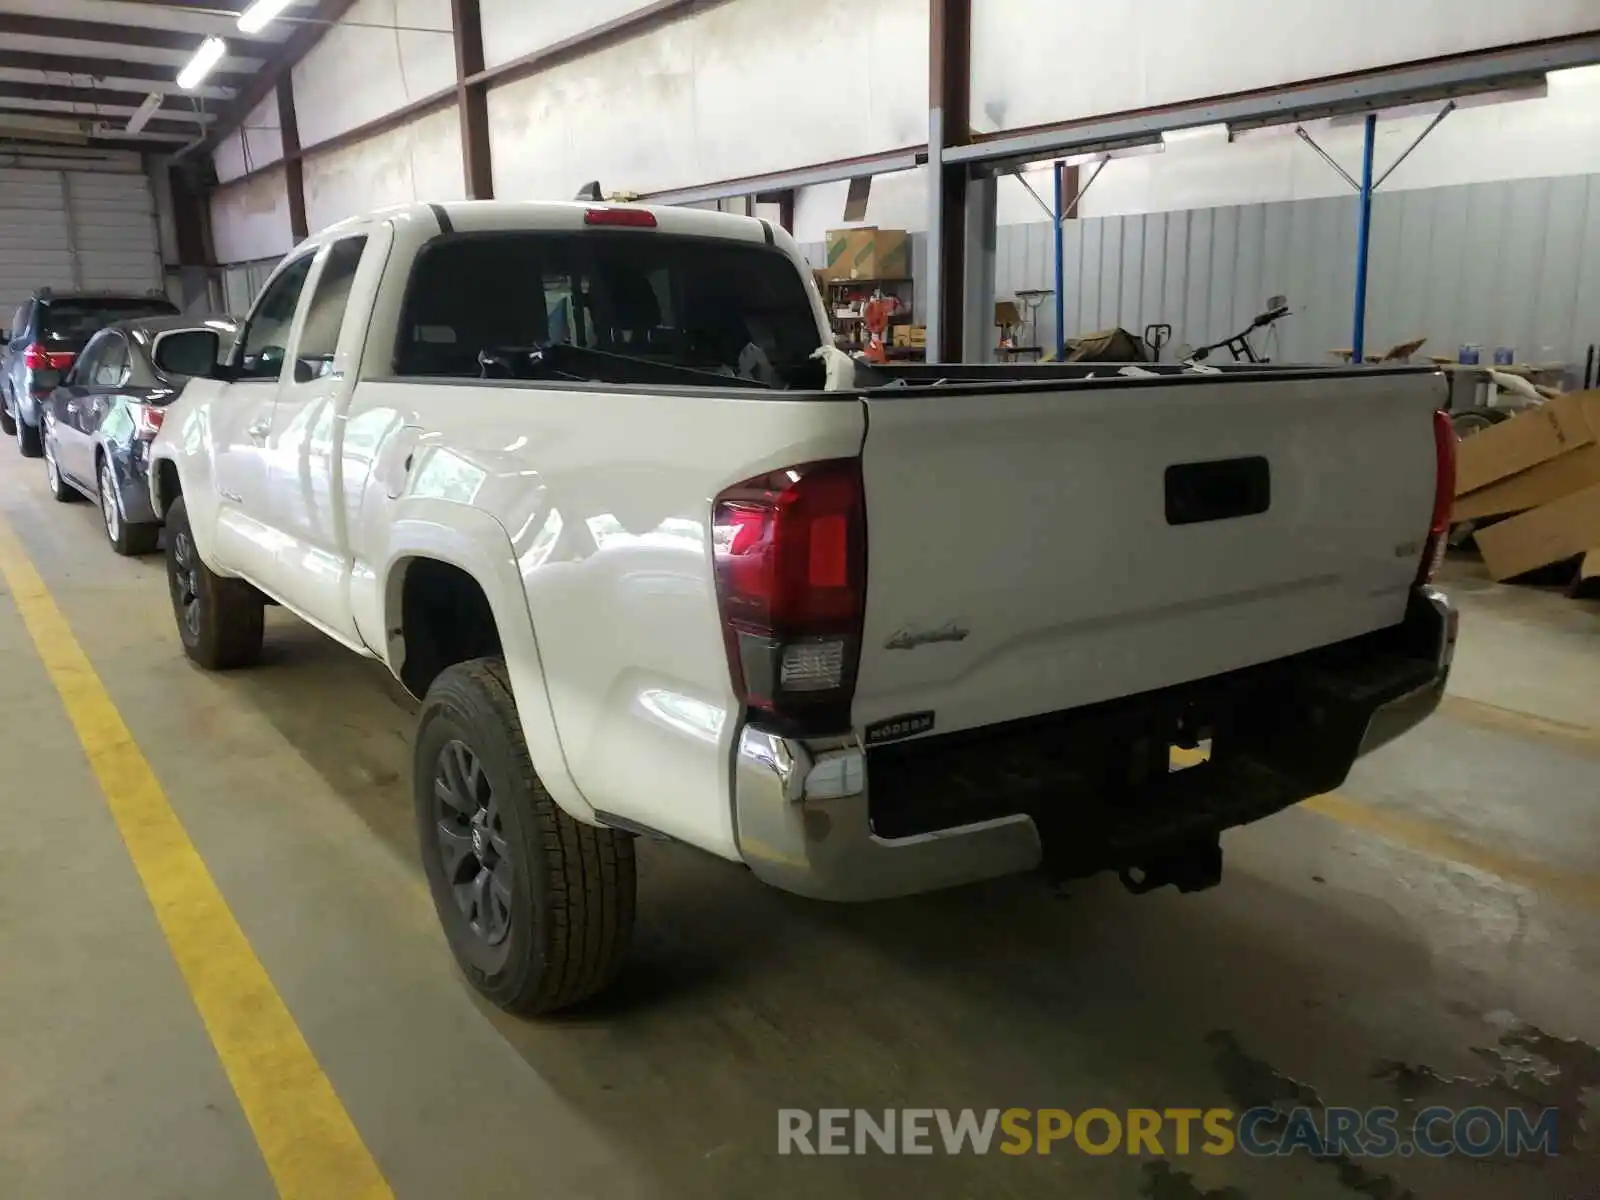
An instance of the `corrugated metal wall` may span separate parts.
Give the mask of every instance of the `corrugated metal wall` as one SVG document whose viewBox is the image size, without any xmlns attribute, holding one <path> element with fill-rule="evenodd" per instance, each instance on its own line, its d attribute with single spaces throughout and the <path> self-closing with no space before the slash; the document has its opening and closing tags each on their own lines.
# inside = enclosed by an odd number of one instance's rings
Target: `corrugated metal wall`
<svg viewBox="0 0 1600 1200">
<path fill-rule="evenodd" d="M 1418 336 L 1429 338 L 1424 353 L 1453 354 L 1462 343 L 1513 347 L 1522 361 L 1563 361 L 1581 366 L 1587 346 L 1600 341 L 1600 175 L 1486 183 L 1376 195 L 1374 203 L 1367 329 L 1369 353 Z M 1150 322 L 1174 326 L 1173 345 L 1211 343 L 1244 327 L 1273 294 L 1285 294 L 1295 314 L 1259 347 L 1276 359 L 1327 362 L 1329 350 L 1350 345 L 1354 276 L 1356 200 L 1348 197 L 1069 221 L 1066 232 L 1066 326 L 1069 334 L 1120 325 L 1139 335 Z M 1043 223 L 1000 228 L 997 244 L 997 297 L 1054 285 L 1050 227 Z M 1039 336 L 1049 345 L 1054 331 L 1053 300 L 1040 311 Z"/>
<path fill-rule="evenodd" d="M 0 311 L 8 312 L 39 287 L 101 289 L 139 292 L 161 287 L 163 278 L 153 199 L 147 177 L 141 173 L 20 169 L 0 169 Z"/>
</svg>

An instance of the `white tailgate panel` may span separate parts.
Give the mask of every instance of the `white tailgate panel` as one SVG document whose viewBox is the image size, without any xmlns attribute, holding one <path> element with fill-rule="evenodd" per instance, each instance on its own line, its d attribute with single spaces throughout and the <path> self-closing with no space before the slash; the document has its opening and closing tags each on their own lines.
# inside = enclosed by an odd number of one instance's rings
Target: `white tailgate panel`
<svg viewBox="0 0 1600 1200">
<path fill-rule="evenodd" d="M 871 399 L 864 454 L 869 554 L 868 601 L 854 717 L 857 724 L 933 709 L 938 733 L 1071 708 L 1268 661 L 1399 622 L 1417 567 L 1435 492 L 1432 412 L 1445 398 L 1437 376 L 1375 373 L 1369 377 L 1270 379 L 1247 383 L 1195 377 L 1160 385 L 1072 386 L 1020 395 L 970 394 Z M 1179 526 L 1167 524 L 1165 472 L 1169 465 L 1255 456 L 1270 461 L 1271 508 L 1257 515 Z"/>
</svg>

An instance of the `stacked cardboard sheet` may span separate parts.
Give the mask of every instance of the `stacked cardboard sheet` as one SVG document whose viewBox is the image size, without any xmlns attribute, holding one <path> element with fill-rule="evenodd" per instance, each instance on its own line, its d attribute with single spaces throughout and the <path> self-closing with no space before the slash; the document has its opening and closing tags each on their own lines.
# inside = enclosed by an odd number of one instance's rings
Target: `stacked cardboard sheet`
<svg viewBox="0 0 1600 1200">
<path fill-rule="evenodd" d="M 1476 541 L 1491 575 L 1498 580 L 1509 579 L 1550 564 L 1581 557 L 1580 579 L 1600 576 L 1600 389 L 1563 395 L 1466 438 L 1459 446 L 1454 521 L 1498 519 L 1477 531 Z"/>
</svg>

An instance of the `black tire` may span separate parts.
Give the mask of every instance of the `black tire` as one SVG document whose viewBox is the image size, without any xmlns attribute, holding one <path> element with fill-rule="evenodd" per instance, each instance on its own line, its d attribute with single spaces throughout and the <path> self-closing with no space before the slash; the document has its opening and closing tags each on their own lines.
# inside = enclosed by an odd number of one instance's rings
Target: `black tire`
<svg viewBox="0 0 1600 1200">
<path fill-rule="evenodd" d="M 413 785 L 416 820 L 425 871 L 438 915 L 458 964 L 473 986 L 501 1009 L 527 1015 L 550 1013 L 598 995 L 614 981 L 624 959 L 635 919 L 636 877 L 632 836 L 576 822 L 558 807 L 538 779 L 527 751 L 503 660 L 486 657 L 454 665 L 437 676 L 423 701 L 414 746 Z M 442 793 L 453 793 L 458 803 L 446 803 Z"/>
<path fill-rule="evenodd" d="M 197 554 L 184 500 L 180 495 L 167 512 L 167 576 L 181 642 L 188 657 L 207 670 L 224 670 L 253 665 L 260 657 L 264 634 L 264 605 L 259 592 L 241 580 L 221 577 L 211 572 Z"/>
<path fill-rule="evenodd" d="M 19 415 L 16 421 L 19 450 L 23 457 L 30 458 L 41 458 L 43 453 L 41 432 L 38 426 L 30 425 Z"/>
<path fill-rule="evenodd" d="M 122 556 L 137 556 L 149 554 L 155 550 L 159 541 L 160 525 L 146 523 L 130 523 L 125 519 L 119 495 L 107 459 L 102 455 L 97 457 L 96 467 L 98 500 L 104 529 L 114 552 Z"/>
<path fill-rule="evenodd" d="M 9 402 L 0 394 L 0 432 L 13 437 L 17 431 L 16 422 L 10 411 Z"/>
<path fill-rule="evenodd" d="M 1510 410 L 1487 407 L 1474 407 L 1456 411 L 1451 414 L 1452 425 L 1459 441 L 1507 420 L 1511 414 Z"/>
<path fill-rule="evenodd" d="M 80 498 L 80 494 L 61 476 L 52 447 L 46 446 L 44 456 L 47 487 L 54 499 L 63 503 L 73 502 Z"/>
</svg>

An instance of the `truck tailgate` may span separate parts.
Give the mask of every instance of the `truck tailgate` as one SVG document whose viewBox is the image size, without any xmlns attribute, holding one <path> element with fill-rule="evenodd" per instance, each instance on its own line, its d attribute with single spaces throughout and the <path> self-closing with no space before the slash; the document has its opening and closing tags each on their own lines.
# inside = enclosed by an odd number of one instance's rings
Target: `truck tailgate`
<svg viewBox="0 0 1600 1200">
<path fill-rule="evenodd" d="M 863 461 L 868 541 L 867 601 L 853 721 L 895 737 L 908 731 L 946 732 L 1099 702 L 1290 655 L 1402 621 L 1429 527 L 1435 488 L 1433 411 L 1445 402 L 1443 383 L 1432 373 L 1307 371 L 1061 384 L 1045 388 L 932 390 L 869 395 Z"/>
</svg>

